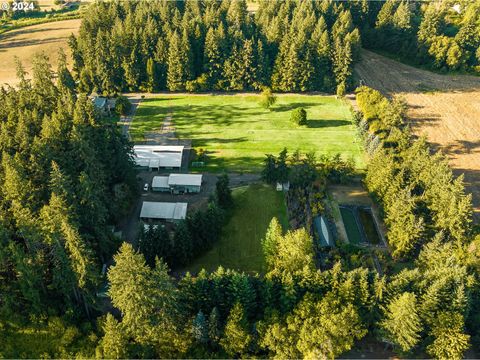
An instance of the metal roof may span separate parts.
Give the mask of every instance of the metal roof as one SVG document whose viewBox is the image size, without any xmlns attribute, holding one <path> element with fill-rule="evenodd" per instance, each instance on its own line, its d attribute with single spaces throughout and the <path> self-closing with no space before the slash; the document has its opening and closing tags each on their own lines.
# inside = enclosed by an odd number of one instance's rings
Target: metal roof
<svg viewBox="0 0 480 360">
<path fill-rule="evenodd" d="M 169 178 L 168 179 L 168 185 L 173 186 L 201 186 L 202 180 L 202 175 L 200 174 L 170 174 Z"/>
<path fill-rule="evenodd" d="M 135 160 L 137 165 L 143 166 L 145 159 L 149 161 L 148 165 L 150 168 L 165 167 L 180 168 L 182 161 L 183 146 L 174 146 L 152 145 L 134 145 Z"/>
<path fill-rule="evenodd" d="M 187 218 L 186 217 L 188 203 L 158 202 L 150 202 L 144 201 L 141 208 L 140 218 L 156 219 L 173 220 L 179 220 Z"/>
<path fill-rule="evenodd" d="M 152 187 L 155 188 L 169 188 L 169 177 L 167 176 L 154 176 L 152 182 Z"/>
</svg>

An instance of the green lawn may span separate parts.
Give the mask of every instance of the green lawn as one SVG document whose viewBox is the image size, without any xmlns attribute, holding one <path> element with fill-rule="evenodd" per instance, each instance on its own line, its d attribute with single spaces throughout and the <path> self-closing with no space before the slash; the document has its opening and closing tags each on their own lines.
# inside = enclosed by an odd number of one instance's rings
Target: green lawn
<svg viewBox="0 0 480 360">
<path fill-rule="evenodd" d="M 235 206 L 231 217 L 223 232 L 221 240 L 216 244 L 213 249 L 198 258 L 184 270 L 196 273 L 203 268 L 212 271 L 221 265 L 226 268 L 249 272 L 264 272 L 264 261 L 261 244 L 261 240 L 264 236 L 271 220 L 275 215 L 286 229 L 288 225 L 285 202 L 283 193 L 275 191 L 271 186 L 258 184 L 234 189 L 233 194 Z"/>
<path fill-rule="evenodd" d="M 352 209 L 344 207 L 341 207 L 340 210 L 344 224 L 348 239 L 349 243 L 357 245 L 362 241 L 360 230 L 358 227 L 354 214 Z"/>
<path fill-rule="evenodd" d="M 285 146 L 291 152 L 299 148 L 303 152 L 314 151 L 318 154 L 330 154 L 340 153 L 347 157 L 353 157 L 358 167 L 364 167 L 363 154 L 348 108 L 342 101 L 330 96 L 278 94 L 278 100 L 272 111 L 263 109 L 259 104 L 260 96 L 255 94 L 215 95 L 179 95 L 165 95 L 142 101 L 130 128 L 133 141 L 142 141 L 145 132 L 155 131 L 161 128 L 163 120 L 170 111 L 173 115 L 173 123 L 180 138 L 191 139 L 193 147 L 207 149 L 210 158 L 207 164 L 207 171 L 219 171 L 225 169 L 247 171 L 259 171 L 266 153 L 278 154 Z M 298 126 L 290 121 L 291 110 L 302 106 L 307 112 L 308 126 Z"/>
</svg>

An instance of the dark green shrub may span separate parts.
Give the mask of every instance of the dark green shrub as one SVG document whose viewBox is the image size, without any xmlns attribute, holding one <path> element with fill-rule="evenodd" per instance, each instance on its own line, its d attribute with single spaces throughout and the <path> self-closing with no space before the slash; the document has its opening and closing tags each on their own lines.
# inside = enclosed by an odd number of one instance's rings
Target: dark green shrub
<svg viewBox="0 0 480 360">
<path fill-rule="evenodd" d="M 307 125 L 307 115 L 306 110 L 302 108 L 298 108 L 298 109 L 293 110 L 291 114 L 291 121 L 299 125 Z"/>
</svg>

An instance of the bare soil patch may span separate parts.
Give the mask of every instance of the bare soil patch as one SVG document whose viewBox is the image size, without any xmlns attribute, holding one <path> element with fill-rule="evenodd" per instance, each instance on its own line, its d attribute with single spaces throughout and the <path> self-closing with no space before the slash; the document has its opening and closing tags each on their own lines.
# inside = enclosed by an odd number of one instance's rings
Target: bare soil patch
<svg viewBox="0 0 480 360">
<path fill-rule="evenodd" d="M 12 85 L 17 83 L 14 57 L 17 56 L 22 62 L 27 72 L 31 71 L 33 54 L 44 51 L 50 58 L 52 66 L 55 68 L 57 64 L 57 55 L 59 48 L 64 48 L 70 61 L 70 50 L 67 43 L 68 38 L 72 33 L 77 34 L 81 23 L 81 19 L 73 19 L 30 26 L 10 31 L 0 35 L 0 84 L 6 83 Z"/>
<path fill-rule="evenodd" d="M 374 88 L 389 96 L 400 95 L 405 98 L 409 106 L 407 115 L 413 130 L 417 136 L 425 135 L 435 149 L 439 149 L 445 153 L 449 160 L 455 175 L 464 174 L 466 189 L 473 195 L 474 215 L 476 222 L 480 222 L 480 77 L 465 75 L 442 75 L 409 66 L 369 51 L 363 50 L 362 59 L 355 68 L 356 74 L 366 85 Z"/>
</svg>

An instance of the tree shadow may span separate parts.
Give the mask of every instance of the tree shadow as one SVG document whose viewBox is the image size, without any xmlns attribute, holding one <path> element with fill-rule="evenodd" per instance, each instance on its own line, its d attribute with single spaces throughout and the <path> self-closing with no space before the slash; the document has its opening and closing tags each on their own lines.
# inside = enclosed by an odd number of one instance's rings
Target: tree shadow
<svg viewBox="0 0 480 360">
<path fill-rule="evenodd" d="M 474 222 L 477 224 L 480 224 L 480 170 L 471 169 L 455 168 L 454 166 L 453 171 L 454 175 L 458 176 L 463 174 L 464 178 L 464 182 L 466 193 L 470 193 L 472 195 L 473 213 Z"/>
<path fill-rule="evenodd" d="M 271 109 L 272 111 L 277 112 L 281 112 L 290 111 L 298 108 L 302 108 L 306 109 L 311 107 L 314 106 L 318 106 L 323 105 L 318 103 L 297 102 L 296 103 L 282 104 L 278 105 L 274 105 Z"/>
<path fill-rule="evenodd" d="M 347 120 L 332 120 L 322 119 L 320 120 L 308 120 L 307 123 L 307 127 L 310 128 L 319 128 L 338 127 L 350 125 L 353 123 Z"/>
<path fill-rule="evenodd" d="M 21 47 L 29 46 L 46 44 L 56 42 L 63 40 L 64 40 L 64 37 L 55 37 L 51 38 L 30 40 L 24 40 L 1 43 L 0 44 L 0 49 L 7 49 Z"/>
</svg>

